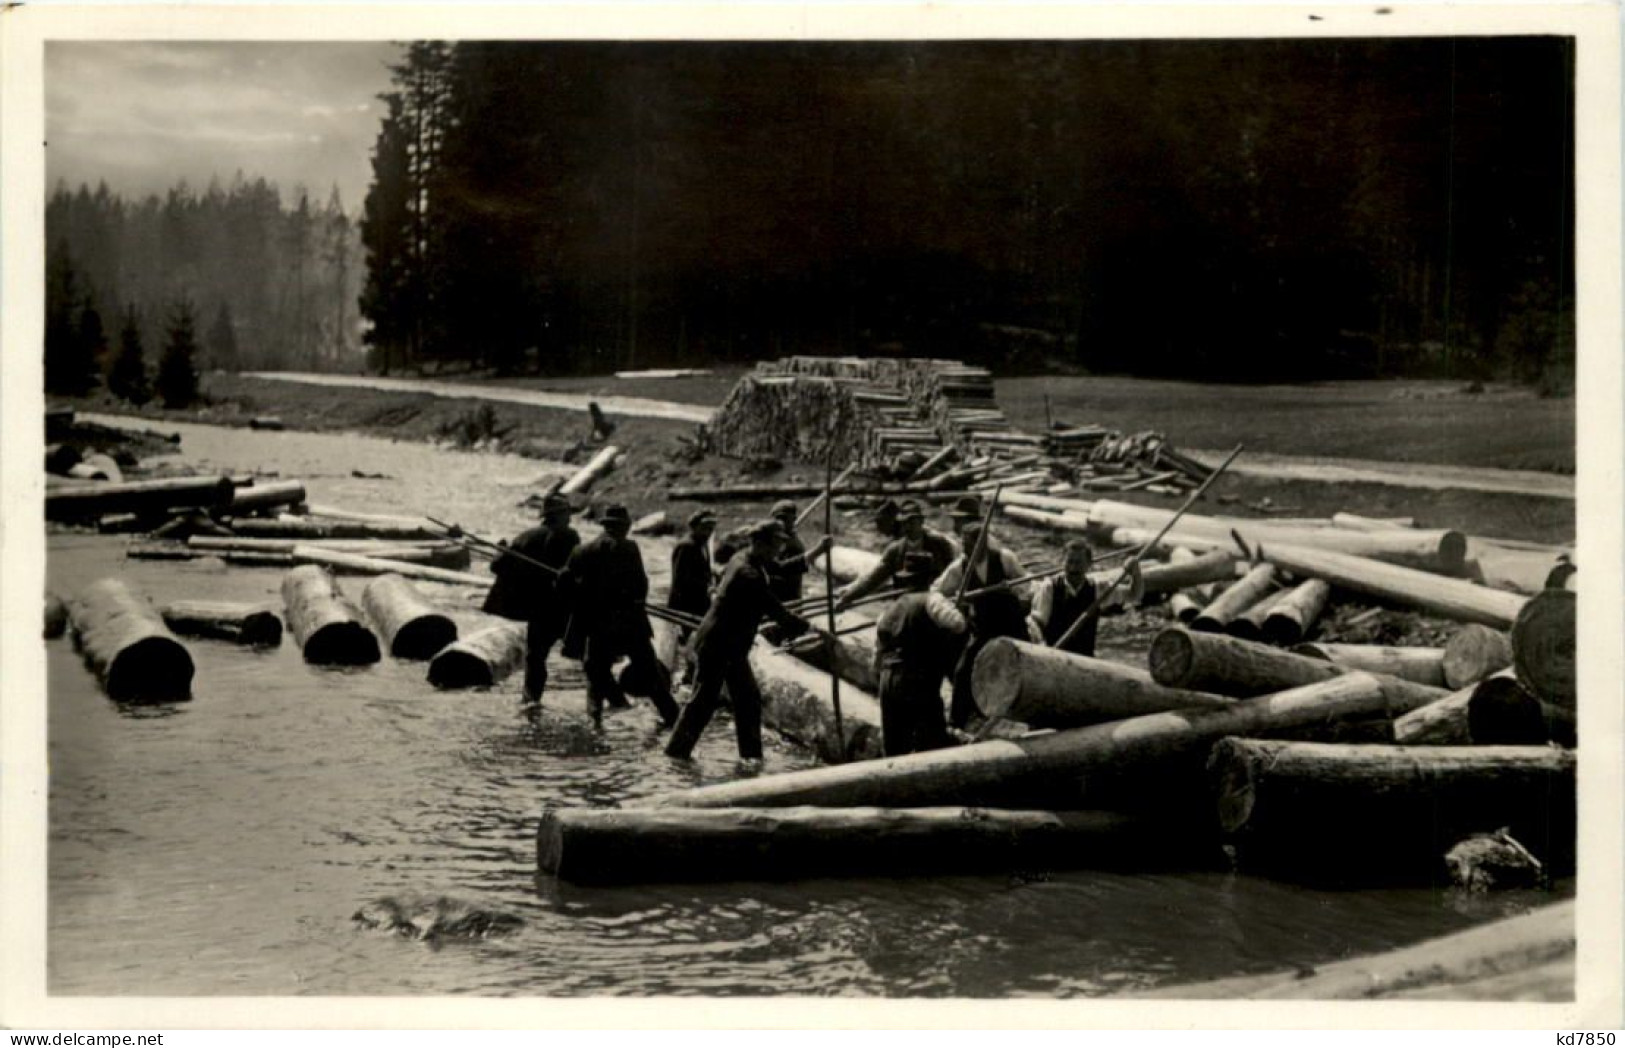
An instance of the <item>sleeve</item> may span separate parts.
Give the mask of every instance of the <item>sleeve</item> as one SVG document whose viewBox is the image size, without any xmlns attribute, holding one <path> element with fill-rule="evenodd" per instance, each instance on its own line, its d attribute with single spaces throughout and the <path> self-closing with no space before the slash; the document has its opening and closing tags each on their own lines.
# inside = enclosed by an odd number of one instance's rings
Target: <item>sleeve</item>
<svg viewBox="0 0 1625 1048">
<path fill-rule="evenodd" d="M 955 634 L 964 633 L 967 627 L 967 622 L 964 616 L 947 597 L 933 590 L 927 594 L 925 600 L 925 609 L 934 623 L 942 629 Z"/>
<path fill-rule="evenodd" d="M 1042 628 L 1048 628 L 1053 611 L 1055 592 L 1060 576 L 1056 576 L 1041 582 L 1035 586 L 1030 618 Z"/>
<path fill-rule="evenodd" d="M 773 593 L 765 574 L 759 571 L 749 571 L 749 583 L 763 613 L 774 621 L 788 634 L 798 634 L 806 632 L 810 627 L 810 622 L 785 608 Z"/>
<path fill-rule="evenodd" d="M 1018 579 L 1028 574 L 1027 570 L 1017 555 L 1009 549 L 1002 549 L 1001 554 L 1001 561 L 1007 579 Z M 1023 582 L 1010 587 L 1011 592 L 1020 597 L 1027 597 L 1031 595 L 1033 588 L 1033 584 L 1029 582 Z"/>
<path fill-rule="evenodd" d="M 930 588 L 934 592 L 950 597 L 958 596 L 959 587 L 965 571 L 965 562 L 963 557 L 956 556 L 941 575 L 933 581 Z"/>
<path fill-rule="evenodd" d="M 843 593 L 844 598 L 849 601 L 857 599 L 874 591 L 901 566 L 901 546 L 893 542 L 885 548 L 876 566 L 849 585 Z"/>
</svg>

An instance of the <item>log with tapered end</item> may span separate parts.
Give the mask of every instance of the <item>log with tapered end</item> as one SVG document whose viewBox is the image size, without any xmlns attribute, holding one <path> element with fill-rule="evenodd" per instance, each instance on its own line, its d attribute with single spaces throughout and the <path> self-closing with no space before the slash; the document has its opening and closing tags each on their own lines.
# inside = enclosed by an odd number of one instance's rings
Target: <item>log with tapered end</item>
<svg viewBox="0 0 1625 1048">
<path fill-rule="evenodd" d="M 1510 640 L 1513 656 L 1513 665 L 1521 682 L 1542 701 L 1572 710 L 1576 707 L 1576 594 L 1568 590 L 1553 589 L 1544 591 L 1530 600 L 1512 626 Z"/>
<path fill-rule="evenodd" d="M 1286 572 L 1305 578 L 1318 577 L 1337 587 L 1456 621 L 1475 622 L 1503 629 L 1509 628 L 1528 598 L 1478 585 L 1364 557 L 1267 542 L 1262 547 L 1261 556 Z M 1243 538 L 1253 542 L 1244 529 L 1240 529 Z"/>
<path fill-rule="evenodd" d="M 1394 725 L 1394 741 L 1408 745 L 1537 745 L 1548 742 L 1549 732 L 1541 703 L 1520 685 L 1509 669 L 1483 680 L 1470 684 L 1397 720 Z"/>
<path fill-rule="evenodd" d="M 1349 669 L 1389 675 L 1431 687 L 1445 688 L 1443 665 L 1444 648 L 1345 644 L 1312 642 L 1298 644 L 1291 649 L 1292 653 L 1326 660 Z"/>
<path fill-rule="evenodd" d="M 1227 738 L 1214 745 L 1208 765 L 1216 791 L 1219 824 L 1234 840 L 1244 864 L 1344 883 L 1442 878 L 1442 854 L 1465 835 L 1505 828 L 1557 871 L 1572 870 L 1575 837 L 1575 753 L 1551 747 L 1347 745 Z"/>
<path fill-rule="evenodd" d="M 224 511 L 233 516 L 244 516 L 276 508 L 299 505 L 306 500 L 306 490 L 302 482 L 296 480 L 254 484 L 236 487 L 231 501 Z"/>
<path fill-rule="evenodd" d="M 302 565 L 292 569 L 284 576 L 281 587 L 288 626 L 308 662 L 320 665 L 361 665 L 380 661 L 381 655 L 377 637 L 364 625 L 360 610 L 343 596 L 331 576 L 318 565 Z"/>
<path fill-rule="evenodd" d="M 1233 552 L 1222 550 L 1212 550 L 1206 553 L 1186 559 L 1175 560 L 1171 558 L 1167 563 L 1143 567 L 1141 574 L 1145 593 L 1150 595 L 1181 590 L 1214 582 L 1231 582 L 1235 580 L 1237 559 Z"/>
<path fill-rule="evenodd" d="M 1295 587 L 1270 608 L 1262 624 L 1262 638 L 1270 643 L 1284 646 L 1299 643 L 1309 634 L 1324 608 L 1330 594 L 1330 585 L 1321 579 L 1309 579 Z"/>
<path fill-rule="evenodd" d="M 1487 678 L 1512 665 L 1512 649 L 1510 639 L 1506 632 L 1477 624 L 1469 624 L 1457 630 L 1445 644 L 1442 661 L 1442 669 L 1445 685 L 1453 689 L 1461 689 Z"/>
<path fill-rule="evenodd" d="M 1288 652 L 1263 644 L 1223 635 L 1170 627 L 1159 632 L 1154 638 L 1147 658 L 1152 678 L 1164 686 L 1236 697 L 1250 697 L 1317 683 L 1353 671 L 1348 667 L 1325 660 Z M 1416 705 L 1424 705 L 1445 696 L 1447 691 L 1391 676 L 1378 674 L 1391 691 L 1405 694 Z"/>
<path fill-rule="evenodd" d="M 1167 824 L 1106 811 L 1061 812 L 942 807 L 900 809 L 793 807 L 789 808 L 671 809 L 548 809 L 538 827 L 537 856 L 540 871 L 573 883 L 588 885 L 755 880 L 802 880 L 815 877 L 912 875 L 1086 867 L 1141 870 L 1212 864 L 1217 852 L 1211 838 L 1196 840 L 1168 832 Z"/>
<path fill-rule="evenodd" d="M 429 663 L 427 680 L 433 687 L 449 690 L 492 687 L 500 683 L 523 665 L 526 652 L 526 625 L 522 623 L 503 623 L 485 628 L 458 639 L 435 654 Z"/>
<path fill-rule="evenodd" d="M 1199 631 L 1222 632 L 1233 619 L 1244 612 L 1269 592 L 1273 581 L 1274 567 L 1268 564 L 1260 564 L 1251 568 L 1245 576 L 1228 587 L 1192 621 L 1191 627 Z"/>
<path fill-rule="evenodd" d="M 72 598 L 67 607 L 76 642 L 88 666 L 96 674 L 108 696 L 116 701 L 135 703 L 189 700 L 195 669 L 191 654 L 165 625 L 157 610 L 148 601 L 117 578 L 105 578 L 86 587 Z"/>
<path fill-rule="evenodd" d="M 450 618 L 425 598 L 405 579 L 397 575 L 384 575 L 371 580 L 363 591 L 362 603 L 369 617 L 387 643 L 391 656 L 404 659 L 429 659 L 457 639 L 457 627 Z"/>
<path fill-rule="evenodd" d="M 1233 700 L 1215 695 L 1162 686 L 1141 670 L 1099 658 L 1088 657 L 1009 638 L 998 638 L 986 644 L 972 668 L 972 696 L 985 718 L 1005 718 L 1037 727 L 1073 728 L 1168 710 L 1229 706 Z"/>
<path fill-rule="evenodd" d="M 1152 714 L 1120 721 L 1009 740 L 991 740 L 948 749 L 750 779 L 697 788 L 663 798 L 665 805 L 684 807 L 779 807 L 799 805 L 912 807 L 955 804 L 1030 805 L 1036 796 L 1065 797 L 1071 807 L 1099 807 L 1090 792 L 1099 792 L 1093 780 L 1129 769 L 1142 773 L 1203 759 L 1212 743 L 1229 735 L 1266 735 L 1367 718 L 1399 715 L 1420 704 L 1414 697 L 1386 690 L 1382 681 L 1370 674 L 1352 673 L 1312 685 L 1215 708 Z"/>
<path fill-rule="evenodd" d="M 1250 607 L 1230 620 L 1225 627 L 1225 633 L 1243 639 L 1258 641 L 1263 639 L 1263 625 L 1275 607 L 1292 594 L 1292 590 L 1282 589 L 1265 595 Z"/>
<path fill-rule="evenodd" d="M 281 644 L 284 624 L 275 611 L 258 604 L 215 601 L 178 601 L 165 606 L 161 612 L 163 620 L 176 634 L 222 640 L 254 647 L 275 647 Z"/>
<path fill-rule="evenodd" d="M 752 648 L 748 660 L 763 697 L 762 722 L 787 738 L 813 749 L 822 759 L 834 763 L 866 760 L 882 753 L 880 705 L 872 693 L 852 685 L 841 689 L 841 724 L 837 726 L 828 676 L 758 638 Z"/>
<path fill-rule="evenodd" d="M 216 509 L 229 505 L 236 488 L 227 476 L 202 476 L 113 483 L 107 482 L 60 487 L 47 490 L 45 497 L 46 518 L 52 520 L 76 520 L 117 513 L 160 516 L 174 510 L 195 508 Z"/>
</svg>

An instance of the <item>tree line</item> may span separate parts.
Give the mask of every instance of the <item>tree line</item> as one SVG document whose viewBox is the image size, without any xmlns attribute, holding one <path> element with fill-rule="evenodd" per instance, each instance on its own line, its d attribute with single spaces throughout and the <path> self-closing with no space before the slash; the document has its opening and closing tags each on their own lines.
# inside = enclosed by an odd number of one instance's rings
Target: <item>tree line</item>
<svg viewBox="0 0 1625 1048">
<path fill-rule="evenodd" d="M 103 383 L 116 395 L 136 400 L 148 393 L 148 379 L 163 389 L 185 389 L 186 383 L 150 366 L 143 347 L 184 345 L 193 360 L 176 375 L 199 369 L 359 370 L 363 363 L 358 303 L 365 270 L 357 221 L 346 212 L 335 187 L 325 204 L 315 203 L 302 187 L 287 204 L 274 184 L 238 175 L 228 187 L 213 181 L 201 194 L 181 183 L 164 194 L 129 200 L 105 186 L 56 186 L 46 206 L 46 381 L 51 392 L 84 393 Z"/>
<path fill-rule="evenodd" d="M 418 42 L 403 46 L 372 157 L 373 176 L 361 225 L 369 264 L 362 300 L 371 365 L 380 370 L 462 364 L 512 371 L 586 371 L 804 352 L 899 352 L 955 356 L 1007 366 L 1053 365 L 1206 379 L 1425 374 L 1562 380 L 1573 362 L 1572 40 L 1553 38 L 835 43 Z"/>
</svg>

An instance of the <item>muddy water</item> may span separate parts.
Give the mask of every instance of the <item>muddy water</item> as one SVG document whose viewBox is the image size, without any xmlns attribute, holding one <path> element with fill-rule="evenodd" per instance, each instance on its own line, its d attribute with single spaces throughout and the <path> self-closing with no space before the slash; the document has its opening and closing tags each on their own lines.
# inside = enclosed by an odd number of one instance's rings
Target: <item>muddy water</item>
<svg viewBox="0 0 1625 1048">
<path fill-rule="evenodd" d="M 290 642 L 266 654 L 192 641 L 198 671 L 193 702 L 124 712 L 101 696 L 67 640 L 46 646 L 49 700 L 49 990 L 56 994 L 409 994 L 570 995 L 648 994 L 1090 995 L 1317 963 L 1409 943 L 1499 915 L 1521 900 L 1474 906 L 1434 891 L 1323 893 L 1241 876 L 1066 873 L 1039 880 L 974 877 L 579 890 L 536 876 L 533 841 L 536 817 L 546 804 L 613 805 L 736 774 L 729 731 L 713 728 L 688 766 L 663 758 L 653 712 L 643 707 L 611 717 L 601 738 L 586 730 L 579 672 L 559 661 L 544 712 L 522 714 L 515 679 L 490 692 L 438 693 L 425 683 L 423 665 L 389 660 L 365 669 L 323 670 L 304 665 Z M 230 471 L 269 468 L 306 481 L 313 501 L 378 512 L 443 512 L 471 528 L 509 536 L 528 522 L 517 503 L 551 474 L 538 462 L 449 452 L 364 438 L 167 426 L 181 431 L 187 460 Z M 62 592 L 116 571 L 159 601 L 181 598 L 275 599 L 278 571 L 124 560 L 122 538 L 61 534 L 50 541 L 49 583 Z M 444 895 L 520 915 L 525 926 L 503 938 L 434 946 L 359 928 L 350 917 L 368 901 L 406 893 Z M 785 745 L 769 745 L 767 772 L 808 766 L 810 758 Z M 476 592 L 425 586 L 471 622 Z"/>
</svg>

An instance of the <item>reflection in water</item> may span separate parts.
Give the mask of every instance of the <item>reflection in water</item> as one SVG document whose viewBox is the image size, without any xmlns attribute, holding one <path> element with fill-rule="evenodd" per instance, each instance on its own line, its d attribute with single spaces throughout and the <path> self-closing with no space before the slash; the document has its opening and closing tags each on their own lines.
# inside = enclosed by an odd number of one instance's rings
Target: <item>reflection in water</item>
<svg viewBox="0 0 1625 1048">
<path fill-rule="evenodd" d="M 536 874 L 534 829 L 547 805 L 622 805 L 738 774 L 730 730 L 709 731 L 692 764 L 666 759 L 654 713 L 644 703 L 608 716 L 601 734 L 587 724 L 580 667 L 557 658 L 541 710 L 522 706 L 517 677 L 490 691 L 440 692 L 427 685 L 424 664 L 398 661 L 331 670 L 306 666 L 289 637 L 279 649 L 261 653 L 204 641 L 188 642 L 198 669 L 191 703 L 121 709 L 103 698 L 66 639 L 46 645 L 50 730 L 49 989 L 58 994 L 845 994 L 946 996 L 1097 995 L 1181 981 L 1315 964 L 1416 940 L 1500 915 L 1537 897 L 1482 901 L 1429 891 L 1319 892 L 1223 873 L 1135 875 L 1108 872 L 578 889 Z M 467 528 L 505 537 L 529 524 L 514 477 L 550 478 L 543 464 L 352 438 L 181 428 L 189 454 L 234 472 L 265 466 L 310 480 L 311 500 L 383 513 L 454 507 Z M 58 593 L 118 571 L 158 602 L 184 598 L 278 602 L 279 571 L 123 560 L 120 537 L 53 537 L 48 576 Z M 504 936 L 429 944 L 367 931 L 350 918 L 373 900 L 416 895 L 512 915 L 524 922 Z M 427 583 L 421 588 L 468 628 L 483 593 Z M 770 740 L 767 773 L 809 766 L 808 755 Z M 333 465 L 402 478 L 397 481 L 335 476 Z M 341 588 L 357 597 L 365 580 L 341 579 Z"/>
</svg>

